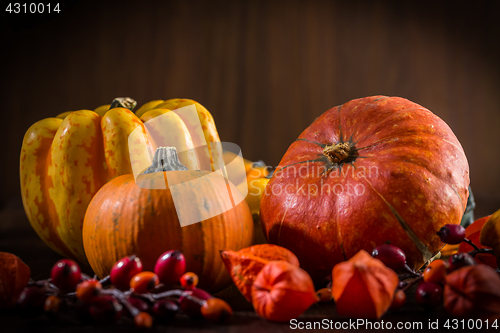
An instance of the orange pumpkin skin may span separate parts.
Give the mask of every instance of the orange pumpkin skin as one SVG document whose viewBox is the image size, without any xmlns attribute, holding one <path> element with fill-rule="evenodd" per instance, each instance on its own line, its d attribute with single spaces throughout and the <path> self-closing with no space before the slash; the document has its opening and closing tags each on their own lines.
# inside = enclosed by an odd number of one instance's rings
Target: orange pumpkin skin
<svg viewBox="0 0 500 333">
<path fill-rule="evenodd" d="M 444 245 L 435 233 L 446 223 L 459 224 L 468 198 L 469 170 L 465 154 L 459 142 L 449 127 L 433 113 L 419 105 L 402 98 L 378 96 L 354 100 L 329 110 L 311 124 L 288 149 L 267 187 L 261 203 L 261 224 L 268 241 L 287 248 L 296 254 L 302 266 L 317 282 L 329 274 L 335 264 L 350 258 L 362 249 L 370 252 L 377 246 L 388 242 L 399 247 L 406 253 L 408 264 L 414 268 L 419 267 Z"/>
<path fill-rule="evenodd" d="M 220 257 L 219 251 L 226 249 L 238 250 L 250 246 L 253 241 L 253 221 L 246 201 L 240 198 L 241 202 L 228 211 L 201 222 L 181 227 L 172 197 L 170 189 L 150 189 L 139 187 L 134 180 L 133 175 L 123 175 L 112 180 L 102 187 L 92 200 L 85 216 L 83 230 L 83 240 L 86 255 L 93 270 L 101 278 L 108 275 L 114 263 L 121 258 L 133 254 L 137 255 L 143 263 L 144 270 L 154 270 L 155 261 L 163 252 L 173 249 L 182 251 L 186 259 L 186 270 L 191 271 L 200 276 L 199 286 L 210 291 L 218 291 L 226 287 L 231 283 L 231 279 Z M 164 174 L 183 182 L 195 179 L 196 192 L 197 198 L 186 196 L 187 202 L 194 202 L 198 199 L 215 198 L 223 200 L 222 195 L 229 192 L 224 182 L 215 184 L 200 177 L 208 173 L 202 171 L 168 171 L 139 176 L 138 180 L 153 183 L 164 182 Z M 209 202 L 208 207 L 192 207 L 192 214 L 197 214 L 198 209 L 213 209 Z M 231 193 L 241 196 L 235 186 L 231 184 Z M 210 175 L 221 177 L 214 172 Z"/>
</svg>

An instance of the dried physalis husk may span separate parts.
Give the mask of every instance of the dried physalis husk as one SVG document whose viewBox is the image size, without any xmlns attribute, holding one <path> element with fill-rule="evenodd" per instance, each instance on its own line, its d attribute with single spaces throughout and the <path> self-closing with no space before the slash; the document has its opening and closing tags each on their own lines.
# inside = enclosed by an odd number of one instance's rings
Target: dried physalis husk
<svg viewBox="0 0 500 333">
<path fill-rule="evenodd" d="M 289 250 L 283 247 L 277 245 L 269 244 L 258 244 L 240 250 L 238 253 L 245 254 L 250 254 L 261 258 L 270 261 L 283 260 L 288 262 L 292 264 L 297 267 L 299 267 L 299 261 L 297 257 Z"/>
<path fill-rule="evenodd" d="M 221 256 L 226 268 L 230 274 L 233 281 L 239 290 L 248 301 L 252 303 L 251 292 L 251 288 L 254 280 L 264 266 L 271 260 L 283 260 L 289 262 L 294 266 L 299 267 L 299 263 L 297 257 L 290 251 L 280 246 L 268 244 L 263 244 L 259 245 L 256 245 L 237 251 L 226 250 L 221 252 Z"/>
<path fill-rule="evenodd" d="M 0 309 L 7 308 L 14 306 L 19 295 L 29 282 L 30 276 L 30 268 L 18 257 L 13 254 L 4 252 L 0 252 Z"/>
<path fill-rule="evenodd" d="M 201 313 L 204 318 L 216 323 L 225 323 L 232 317 L 233 311 L 229 304 L 223 300 L 218 298 L 210 298 L 204 302 L 201 308 Z"/>
<path fill-rule="evenodd" d="M 319 300 L 316 294 L 312 280 L 308 274 L 303 270 L 285 261 L 270 261 L 261 271 L 256 278 L 252 287 L 252 303 L 257 314 L 262 317 L 272 321 L 284 322 L 296 318 Z"/>
<path fill-rule="evenodd" d="M 477 265 L 464 267 L 453 272 L 446 277 L 446 283 L 444 291 L 444 307 L 447 312 L 457 317 L 466 317 L 486 319 L 496 319 L 500 318 L 500 278 L 493 268 L 487 265 L 481 264 Z"/>
<path fill-rule="evenodd" d="M 379 319 L 387 310 L 391 304 L 399 282 L 398 276 L 394 271 L 387 267 L 379 260 L 374 258 L 365 251 L 363 249 L 349 260 L 338 264 L 333 268 L 332 275 L 332 294 L 336 304 L 337 312 L 341 315 L 356 318 L 370 318 Z"/>
<path fill-rule="evenodd" d="M 466 228 L 465 233 L 465 237 L 474 244 L 481 249 L 491 249 L 491 247 L 485 245 L 481 242 L 480 237 L 483 228 L 485 224 L 492 215 L 489 215 L 476 220 Z M 475 260 L 479 263 L 487 264 L 493 268 L 498 268 L 497 259 L 493 253 L 479 253 L 474 256 Z M 470 252 L 474 250 L 473 246 L 466 242 L 463 242 L 458 245 L 458 253 L 466 253 Z"/>
</svg>

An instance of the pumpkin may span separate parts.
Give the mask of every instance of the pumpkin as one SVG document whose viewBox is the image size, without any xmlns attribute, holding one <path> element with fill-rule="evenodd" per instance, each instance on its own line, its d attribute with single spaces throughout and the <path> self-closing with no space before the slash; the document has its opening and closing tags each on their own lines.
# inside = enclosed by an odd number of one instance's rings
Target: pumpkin
<svg viewBox="0 0 500 333">
<path fill-rule="evenodd" d="M 243 158 L 244 167 L 244 171 L 238 163 L 230 163 L 238 156 L 230 150 L 225 150 L 223 154 L 224 160 L 228 174 L 233 175 L 232 179 L 236 180 L 235 184 L 241 193 L 247 193 L 245 199 L 249 207 L 254 220 L 255 237 L 254 242 L 256 244 L 262 244 L 267 243 L 259 222 L 259 215 L 261 198 L 270 179 L 272 174 L 271 168 L 262 161 L 254 162 Z"/>
<path fill-rule="evenodd" d="M 145 270 L 153 270 L 156 260 L 163 252 L 173 249 L 182 251 L 186 259 L 187 271 L 192 271 L 200 276 L 200 286 L 211 291 L 218 291 L 228 286 L 232 282 L 220 257 L 219 251 L 226 249 L 238 250 L 250 246 L 253 241 L 253 221 L 247 204 L 237 187 L 216 172 L 188 170 L 178 162 L 176 154 L 169 151 L 176 148 L 158 148 L 152 167 L 137 177 L 136 182 L 133 175 L 124 175 L 111 180 L 99 190 L 90 203 L 85 216 L 83 230 L 83 241 L 86 255 L 93 270 L 101 278 L 109 274 L 115 262 L 123 257 L 134 254 L 141 258 Z M 202 222 L 181 226 L 186 216 L 192 220 Z M 167 149 L 165 157 L 161 157 L 162 149 Z M 159 163 L 160 159 L 168 163 Z"/>
<path fill-rule="evenodd" d="M 465 209 L 468 195 L 469 175 L 468 162 L 460 143 L 446 123 L 424 107 L 405 99 L 396 97 L 374 96 L 354 100 L 328 110 L 311 124 L 288 149 L 267 186 L 261 202 L 261 223 L 267 240 L 271 243 L 283 246 L 296 254 L 302 266 L 318 282 L 329 274 L 335 265 L 352 257 L 361 249 L 370 252 L 378 245 L 390 243 L 401 248 L 406 254 L 408 266 L 417 268 L 430 259 L 443 245 L 436 233 L 445 223 L 459 224 Z"/>
<path fill-rule="evenodd" d="M 260 205 L 262 197 L 265 192 L 265 189 L 271 177 L 272 173 L 269 167 L 265 165 L 262 161 L 252 163 L 246 174 L 246 178 L 248 186 L 248 192 L 245 199 L 250 208 L 250 211 L 254 219 L 255 237 L 255 244 L 263 244 L 267 242 L 259 222 Z"/>
<path fill-rule="evenodd" d="M 248 193 L 246 197 L 247 203 L 249 204 L 251 211 L 253 215 L 258 215 L 260 211 L 260 204 L 262 196 L 269 181 L 272 175 L 271 167 L 265 165 L 265 162 L 259 161 L 251 164 L 250 168 L 246 171 L 246 178 L 248 186 Z"/>
<path fill-rule="evenodd" d="M 235 184 L 239 189 L 241 193 L 247 193 L 245 198 L 250 208 L 252 215 L 258 216 L 260 209 L 260 202 L 266 186 L 271 177 L 272 173 L 271 168 L 262 161 L 253 162 L 243 158 L 244 170 L 242 169 L 238 163 L 230 163 L 239 156 L 230 150 L 225 150 L 223 156 L 227 171 L 230 174 L 235 175 L 233 178 L 239 182 Z M 243 175 L 243 171 L 246 173 Z"/>
<path fill-rule="evenodd" d="M 205 108 L 195 101 L 184 99 L 161 100 L 162 109 L 150 109 L 160 105 L 158 101 L 147 103 L 139 109 L 141 119 L 131 111 L 136 103 L 129 98 L 116 99 L 111 105 L 105 105 L 93 110 L 83 110 L 63 113 L 53 118 L 46 118 L 32 125 L 25 134 L 21 150 L 20 163 L 21 194 L 25 211 L 32 226 L 42 240 L 61 255 L 86 263 L 82 237 L 82 226 L 85 212 L 90 201 L 95 194 L 105 183 L 118 176 L 133 173 L 133 163 L 130 159 L 128 141 L 129 134 L 136 129 L 145 136 L 146 134 L 143 122 L 182 106 L 195 104 L 207 143 L 220 141 L 211 115 Z M 209 155 L 213 170 L 217 170 L 222 160 L 221 154 L 217 151 L 211 151 L 210 145 L 202 152 Z M 136 162 L 149 161 L 151 157 L 147 149 L 142 147 L 136 157 Z M 147 145 L 154 151 L 154 142 L 149 142 L 147 138 L 139 144 Z M 187 133 L 186 138 L 191 139 L 191 133 Z"/>
</svg>

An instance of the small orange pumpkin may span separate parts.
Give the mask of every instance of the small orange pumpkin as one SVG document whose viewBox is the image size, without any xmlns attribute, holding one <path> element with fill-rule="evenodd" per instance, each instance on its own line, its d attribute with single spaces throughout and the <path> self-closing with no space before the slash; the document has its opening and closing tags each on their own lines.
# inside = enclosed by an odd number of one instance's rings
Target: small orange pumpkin
<svg viewBox="0 0 500 333">
<path fill-rule="evenodd" d="M 107 275 L 116 261 L 123 257 L 134 254 L 141 258 L 145 270 L 153 270 L 157 258 L 165 251 L 175 249 L 182 251 L 186 259 L 187 271 L 191 271 L 200 276 L 200 287 L 212 291 L 217 291 L 226 287 L 231 283 L 231 279 L 220 257 L 219 251 L 226 249 L 238 250 L 250 246 L 253 241 L 253 222 L 248 205 L 236 187 L 216 172 L 198 171 L 188 170 L 179 163 L 174 148 L 169 148 L 175 153 L 165 156 L 166 163 L 158 163 L 158 148 L 151 170 L 160 165 L 164 171 L 140 174 L 134 182 L 134 175 L 124 175 L 111 180 L 99 190 L 90 203 L 85 216 L 83 228 L 83 240 L 85 252 L 92 269 L 101 278 Z M 200 222 L 181 227 L 182 220 L 179 216 L 202 220 L 207 212 L 214 216 Z M 188 204 L 181 209 L 172 196 Z M 179 192 L 176 185 L 188 186 L 191 190 Z"/>
</svg>

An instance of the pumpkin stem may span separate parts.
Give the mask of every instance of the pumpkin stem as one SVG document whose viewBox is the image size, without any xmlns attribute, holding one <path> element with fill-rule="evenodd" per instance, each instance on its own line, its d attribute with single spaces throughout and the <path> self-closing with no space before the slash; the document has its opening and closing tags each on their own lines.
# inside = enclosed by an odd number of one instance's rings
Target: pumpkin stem
<svg viewBox="0 0 500 333">
<path fill-rule="evenodd" d="M 357 156 L 357 150 L 347 142 L 341 142 L 339 143 L 325 146 L 323 150 L 323 154 L 328 157 L 329 160 L 334 163 L 339 163 L 343 161 L 352 156 Z"/>
<path fill-rule="evenodd" d="M 188 170 L 188 168 L 181 164 L 178 158 L 177 152 L 175 147 L 158 147 L 155 152 L 151 166 L 145 170 L 142 174 L 146 174 L 158 172 L 169 171 L 179 171 Z"/>
<path fill-rule="evenodd" d="M 118 97 L 113 100 L 110 106 L 110 109 L 121 107 L 129 109 L 131 111 L 136 107 L 137 103 L 136 101 L 129 97 Z"/>
</svg>

